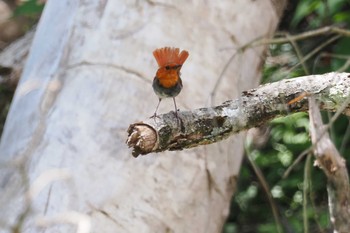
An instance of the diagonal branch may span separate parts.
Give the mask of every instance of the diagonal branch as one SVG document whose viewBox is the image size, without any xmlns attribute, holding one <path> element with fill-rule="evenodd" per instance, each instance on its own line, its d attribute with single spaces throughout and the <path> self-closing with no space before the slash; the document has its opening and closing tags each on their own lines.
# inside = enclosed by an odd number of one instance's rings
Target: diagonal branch
<svg viewBox="0 0 350 233">
<path fill-rule="evenodd" d="M 210 108 L 203 108 L 191 111 L 178 112 L 179 120 L 177 122 L 176 115 L 172 112 L 161 115 L 155 120 L 149 119 L 144 122 L 136 123 L 129 126 L 127 143 L 129 147 L 133 148 L 133 154 L 135 157 L 153 152 L 158 152 L 168 150 L 179 150 L 217 142 L 241 131 L 264 124 L 270 120 L 279 116 L 283 116 L 293 112 L 308 111 L 308 103 L 306 97 L 292 104 L 285 104 L 303 94 L 307 93 L 322 102 L 321 108 L 330 111 L 336 111 L 348 98 L 350 91 L 350 73 L 330 73 L 322 75 L 314 75 L 301 77 L 293 79 L 288 79 L 273 83 L 267 84 L 251 90 L 242 92 L 241 97 L 235 100 L 226 101 L 221 105 Z M 342 113 L 350 115 L 350 106 L 347 106 Z"/>
<path fill-rule="evenodd" d="M 269 39 L 264 38 L 259 40 L 257 40 L 244 47 L 258 46 L 266 44 L 276 44 L 287 43 L 291 41 L 295 41 L 304 40 L 309 38 L 316 37 L 321 35 L 334 34 L 340 35 L 348 37 L 350 36 L 350 31 L 339 27 L 333 26 L 328 26 L 320 28 L 313 30 L 307 31 L 303 33 L 298 34 L 289 36 L 290 37 L 285 37 Z"/>
<path fill-rule="evenodd" d="M 309 97 L 309 103 L 310 109 L 309 113 L 310 119 L 310 131 L 312 143 L 316 145 L 314 149 L 314 153 L 317 160 L 316 164 L 320 166 L 326 175 L 328 180 L 327 188 L 331 221 L 336 232 L 344 233 L 349 231 L 350 227 L 350 208 L 349 204 L 350 196 L 350 190 L 348 172 L 345 163 L 345 161 L 341 156 L 332 142 L 327 132 L 323 132 L 325 127 L 322 122 L 322 118 L 315 100 L 313 97 Z"/>
</svg>

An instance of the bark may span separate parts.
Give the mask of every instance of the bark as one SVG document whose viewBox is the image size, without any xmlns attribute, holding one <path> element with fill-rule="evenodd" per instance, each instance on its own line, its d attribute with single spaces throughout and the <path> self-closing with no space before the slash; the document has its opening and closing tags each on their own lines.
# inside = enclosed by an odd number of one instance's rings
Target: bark
<svg viewBox="0 0 350 233">
<path fill-rule="evenodd" d="M 8 110 L 8 106 L 10 105 L 14 92 L 16 88 L 26 60 L 32 40 L 34 33 L 35 32 L 31 31 L 22 38 L 14 42 L 10 45 L 0 52 L 0 115 L 0 134 L 2 133 L 3 127 Z"/>
<path fill-rule="evenodd" d="M 187 109 L 205 106 L 214 86 L 217 86 L 216 101 L 234 98 L 242 91 L 253 87 L 258 83 L 265 46 L 247 49 L 236 57 L 229 65 L 227 71 L 218 82 L 220 73 L 235 49 L 255 39 L 272 34 L 278 22 L 276 11 L 270 1 L 190 1 L 177 1 L 175 6 L 172 1 L 78 1 L 63 0 L 59 1 L 48 1 L 37 30 L 30 53 L 12 104 L 0 146 L 1 155 L 0 182 L 1 201 L 0 224 L 7 233 L 11 229 L 24 232 L 75 232 L 77 227 L 82 232 L 219 232 L 228 214 L 230 200 L 234 191 L 242 157 L 243 145 L 242 134 L 226 142 L 184 152 L 164 153 L 162 157 L 151 157 L 134 160 L 125 144 L 125 131 L 131 123 L 152 114 L 158 100 L 152 90 L 151 83 L 157 67 L 151 53 L 157 47 L 174 46 L 189 50 L 190 57 L 182 69 L 184 89 L 177 99 L 178 107 Z M 164 101 L 159 110 L 172 109 L 171 102 Z"/>
<path fill-rule="evenodd" d="M 235 100 L 226 101 L 221 105 L 211 108 L 202 108 L 197 110 L 178 112 L 179 122 L 174 112 L 162 115 L 156 119 L 149 119 L 144 122 L 132 124 L 128 130 L 128 135 L 127 144 L 133 148 L 133 155 L 137 157 L 140 154 L 145 154 L 167 150 L 179 150 L 217 142 L 227 138 L 232 135 L 244 130 L 262 125 L 274 118 L 295 112 L 308 110 L 307 96 L 313 96 L 322 102 L 322 109 L 336 112 L 341 105 L 347 103 L 342 110 L 346 115 L 350 115 L 350 108 L 348 104 L 350 101 L 350 74 L 346 73 L 328 73 L 330 74 L 305 76 L 293 79 L 289 79 L 264 85 L 257 88 L 242 92 L 241 97 Z"/>
<path fill-rule="evenodd" d="M 321 115 L 317 104 L 314 97 L 309 98 L 310 111 L 310 131 L 312 142 L 314 146 L 314 154 L 317 160 L 316 164 L 322 168 L 327 177 L 327 186 L 330 214 L 330 218 L 334 228 L 334 232 L 341 233 L 345 233 L 349 232 L 350 226 L 350 207 L 349 203 L 350 199 L 350 190 L 348 173 L 344 159 L 339 153 L 330 138 L 326 127 L 323 125 Z"/>
</svg>

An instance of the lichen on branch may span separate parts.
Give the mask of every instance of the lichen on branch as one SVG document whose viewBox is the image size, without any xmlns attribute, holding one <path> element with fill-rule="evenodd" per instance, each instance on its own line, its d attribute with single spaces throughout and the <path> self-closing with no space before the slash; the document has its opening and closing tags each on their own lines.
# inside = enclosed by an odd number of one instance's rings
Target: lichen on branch
<svg viewBox="0 0 350 233">
<path fill-rule="evenodd" d="M 292 79 L 286 79 L 278 82 L 266 84 L 247 91 L 243 91 L 240 97 L 235 100 L 229 100 L 218 106 L 207 108 L 202 108 L 191 111 L 184 111 L 178 112 L 178 120 L 173 112 L 161 115 L 155 119 L 148 119 L 143 122 L 130 125 L 128 131 L 127 145 L 133 149 L 132 153 L 135 157 L 153 152 L 159 152 L 167 150 L 179 150 L 217 142 L 223 140 L 231 135 L 247 129 L 262 125 L 274 118 L 295 112 L 308 111 L 308 105 L 307 96 L 313 96 L 322 103 L 321 108 L 328 111 L 335 111 L 346 102 L 349 102 L 350 84 L 350 73 L 327 73 L 329 74 L 304 76 Z M 348 104 L 343 113 L 350 116 L 350 107 Z M 305 96 L 297 101 L 290 104 L 287 103 L 300 96 Z"/>
</svg>

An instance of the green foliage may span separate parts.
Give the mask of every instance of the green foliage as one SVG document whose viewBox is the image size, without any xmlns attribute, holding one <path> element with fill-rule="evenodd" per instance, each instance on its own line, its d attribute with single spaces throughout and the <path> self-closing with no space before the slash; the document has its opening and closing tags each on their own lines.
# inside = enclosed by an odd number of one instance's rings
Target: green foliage
<svg viewBox="0 0 350 233">
<path fill-rule="evenodd" d="M 308 134 L 309 126 L 307 113 L 297 113 L 284 118 L 279 118 L 272 121 L 270 125 L 271 129 L 270 139 L 267 145 L 262 149 L 253 149 L 248 155 L 262 171 L 271 188 L 271 194 L 275 201 L 284 224 L 284 229 L 291 229 L 295 232 L 302 232 L 303 228 L 303 215 L 302 211 L 303 207 L 303 184 L 305 181 L 303 175 L 305 158 L 295 167 L 290 175 L 285 180 L 282 177 L 286 170 L 298 156 L 302 152 L 311 146 L 311 144 Z M 270 232 L 278 232 L 273 218 L 271 206 L 268 204 L 267 197 L 253 171 L 246 160 L 242 167 L 241 175 L 239 181 L 239 189 L 233 200 L 231 208 L 232 212 L 229 221 L 232 221 L 229 229 L 235 229 L 230 232 L 257 232 L 261 233 Z M 311 175 L 312 179 L 312 185 L 309 197 L 311 203 L 318 203 L 314 208 L 312 204 L 306 207 L 311 228 L 317 229 L 321 228 L 326 230 L 329 226 L 325 177 L 322 171 L 316 169 Z"/>
<path fill-rule="evenodd" d="M 300 162 L 295 165 L 288 177 L 284 178 L 283 175 L 303 151 L 307 150 L 311 145 L 309 134 L 309 122 L 307 113 L 298 113 L 275 119 L 269 123 L 270 130 L 269 141 L 261 148 L 247 148 L 247 159 L 243 162 L 237 191 L 231 203 L 231 212 L 224 229 L 223 233 L 252 233 L 279 232 L 274 217 L 271 206 L 262 185 L 249 161 L 253 162 L 260 169 L 270 188 L 270 194 L 273 198 L 280 220 L 282 232 L 304 232 L 303 220 L 306 218 L 309 226 L 309 232 L 329 232 L 331 228 L 329 217 L 328 200 L 326 186 L 326 178 L 323 172 L 318 168 L 306 163 L 306 157 L 302 158 Z M 295 34 L 329 25 L 335 25 L 347 28 L 350 23 L 350 0 L 304 0 L 302 1 L 291 1 L 285 16 L 281 23 L 280 30 Z M 295 47 L 290 43 L 270 45 L 270 49 L 263 72 L 263 83 L 272 82 L 283 79 L 306 75 L 308 71 L 298 64 L 300 60 L 297 55 Z M 317 53 L 304 63 L 309 72 L 313 74 L 329 72 L 341 70 L 350 72 L 349 68 L 350 64 L 350 38 L 341 37 Z M 342 115 L 331 127 L 331 136 L 340 152 L 345 154 L 350 152 L 350 146 L 349 139 L 350 135 L 349 118 Z M 304 57 L 330 38 L 328 34 L 296 42 L 300 53 Z M 304 199 L 304 182 L 308 182 L 309 190 L 307 194 L 306 217 L 303 211 Z M 304 170 L 307 165 L 310 169 L 309 180 L 304 179 Z M 333 114 L 323 114 L 325 124 Z"/>
<path fill-rule="evenodd" d="M 35 16 L 39 15 L 42 11 L 44 6 L 43 4 L 39 4 L 37 0 L 30 0 L 26 1 L 15 9 L 13 13 L 14 16 Z"/>
<path fill-rule="evenodd" d="M 350 42 L 350 38 L 341 38 L 335 46 L 334 44 L 334 53 L 338 55 L 344 55 L 344 57 L 342 57 L 342 59 L 337 58 L 337 57 L 331 60 L 331 68 L 334 70 L 338 70 L 340 69 L 346 64 L 347 60 L 343 58 L 345 58 L 350 59 L 350 45 L 349 47 Z M 344 71 L 349 72 L 350 70 L 349 66 L 347 69 L 343 70 Z M 350 13 L 349 14 L 350 16 Z"/>
<path fill-rule="evenodd" d="M 296 28 L 303 20 L 308 19 L 308 23 L 310 28 L 314 28 L 322 26 L 326 22 L 342 23 L 345 22 L 349 23 L 349 10 L 342 10 L 348 6 L 350 1 L 344 0 L 304 0 L 298 2 L 296 10 L 290 25 L 291 27 Z"/>
</svg>

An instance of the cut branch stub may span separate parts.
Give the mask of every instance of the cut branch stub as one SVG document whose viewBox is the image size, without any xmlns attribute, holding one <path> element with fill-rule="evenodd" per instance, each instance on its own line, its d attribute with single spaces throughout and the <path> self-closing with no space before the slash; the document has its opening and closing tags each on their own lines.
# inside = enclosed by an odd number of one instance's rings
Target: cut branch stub
<svg viewBox="0 0 350 233">
<path fill-rule="evenodd" d="M 161 118 L 140 123 L 133 124 L 129 126 L 127 144 L 134 149 L 132 153 L 134 157 L 152 152 L 158 152 L 166 150 L 180 150 L 205 144 L 209 144 L 223 139 L 229 136 L 232 131 L 232 124 L 227 122 L 228 117 L 222 117 L 218 112 L 220 108 L 212 108 L 211 113 L 206 112 L 207 109 L 196 110 L 202 113 L 198 114 L 191 112 L 182 112 L 178 114 L 178 120 L 173 112 L 158 116 Z"/>
<path fill-rule="evenodd" d="M 158 139 L 157 133 L 152 127 L 146 124 L 142 123 L 136 123 L 131 125 L 130 125 L 128 129 L 128 138 L 126 143 L 127 143 L 129 147 L 133 147 L 134 148 L 132 153 L 134 157 L 136 157 L 140 154 L 146 154 L 150 152 L 156 147 L 157 143 L 157 137 Z"/>
<path fill-rule="evenodd" d="M 345 114 L 350 115 L 349 97 L 350 89 L 350 77 L 348 73 L 330 73 L 322 75 L 314 75 L 301 77 L 263 85 L 257 88 L 242 92 L 241 97 L 235 100 L 227 101 L 221 105 L 211 108 L 203 108 L 191 111 L 178 112 L 178 120 L 173 112 L 161 115 L 156 119 L 152 120 L 148 120 L 142 123 L 133 124 L 129 127 L 127 143 L 129 147 L 133 148 L 133 154 L 135 157 L 153 152 L 158 152 L 168 150 L 179 150 L 212 143 L 220 141 L 237 132 L 265 124 L 270 120 L 277 117 L 286 115 L 295 112 L 306 111 L 309 109 L 307 100 L 308 96 L 313 96 L 322 103 L 322 109 L 330 111 L 336 111 L 342 106 L 346 107 L 341 111 Z M 298 98 L 297 103 L 291 100 Z"/>
</svg>

